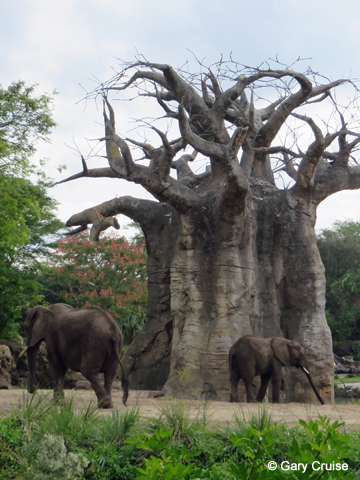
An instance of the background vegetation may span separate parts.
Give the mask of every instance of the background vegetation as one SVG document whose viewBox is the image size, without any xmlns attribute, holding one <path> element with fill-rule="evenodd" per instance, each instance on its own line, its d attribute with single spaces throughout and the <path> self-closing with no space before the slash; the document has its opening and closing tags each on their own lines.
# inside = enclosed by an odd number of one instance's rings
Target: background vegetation
<svg viewBox="0 0 360 480">
<path fill-rule="evenodd" d="M 142 327 L 146 314 L 147 293 L 146 274 L 146 253 L 142 236 L 138 234 L 132 242 L 122 237 L 103 237 L 98 244 L 89 241 L 85 235 L 78 238 L 64 238 L 65 227 L 56 216 L 56 203 L 46 192 L 52 181 L 43 172 L 44 161 L 37 166 L 31 162 L 39 141 L 49 141 L 49 136 L 55 125 L 52 116 L 52 95 L 35 96 L 36 86 L 28 86 L 20 80 L 6 88 L 0 87 L 0 338 L 16 338 L 23 328 L 23 318 L 27 310 L 38 304 L 50 304 L 64 301 L 74 306 L 97 305 L 110 312 L 118 321 L 124 333 L 125 342 L 130 343 Z"/>
<path fill-rule="evenodd" d="M 332 228 L 323 230 L 318 236 L 318 246 L 325 267 L 326 281 L 326 315 L 332 334 L 334 343 L 338 343 L 347 340 L 360 340 L 360 304 L 359 300 L 360 290 L 360 222 L 350 221 L 336 222 Z"/>
</svg>

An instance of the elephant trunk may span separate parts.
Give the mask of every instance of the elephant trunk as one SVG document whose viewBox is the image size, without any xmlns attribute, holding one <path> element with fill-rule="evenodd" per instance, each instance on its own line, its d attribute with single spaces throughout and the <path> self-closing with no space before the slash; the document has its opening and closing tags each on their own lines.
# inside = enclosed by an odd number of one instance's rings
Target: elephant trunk
<svg viewBox="0 0 360 480">
<path fill-rule="evenodd" d="M 33 347 L 29 347 L 27 351 L 28 366 L 29 370 L 29 376 L 28 389 L 29 393 L 34 393 L 35 390 L 37 385 L 36 370 L 36 359 L 39 348 L 39 344 Z"/>
<path fill-rule="evenodd" d="M 301 367 L 301 368 L 304 372 L 305 373 L 310 384 L 313 390 L 321 404 L 324 405 L 324 402 L 317 389 L 308 370 L 304 367 Z"/>
</svg>

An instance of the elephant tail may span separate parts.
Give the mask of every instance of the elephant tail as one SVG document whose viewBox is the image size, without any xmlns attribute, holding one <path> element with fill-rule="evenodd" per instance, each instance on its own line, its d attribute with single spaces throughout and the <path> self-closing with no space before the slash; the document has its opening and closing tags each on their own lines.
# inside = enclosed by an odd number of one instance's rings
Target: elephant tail
<svg viewBox="0 0 360 480">
<path fill-rule="evenodd" d="M 122 400 L 124 405 L 126 406 L 126 402 L 128 398 L 129 390 L 129 382 L 123 365 L 121 361 L 120 356 L 119 350 L 115 344 L 115 350 L 117 359 L 121 367 L 122 371 L 122 375 L 121 380 L 123 391 L 123 396 Z"/>
</svg>

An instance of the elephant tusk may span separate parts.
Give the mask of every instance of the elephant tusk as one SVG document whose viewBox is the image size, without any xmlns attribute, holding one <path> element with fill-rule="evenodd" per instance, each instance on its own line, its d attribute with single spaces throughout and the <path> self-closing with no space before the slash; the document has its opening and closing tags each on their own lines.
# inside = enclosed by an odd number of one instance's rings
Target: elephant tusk
<svg viewBox="0 0 360 480">
<path fill-rule="evenodd" d="M 302 369 L 305 373 L 309 375 L 311 373 L 304 367 L 302 367 Z"/>
<path fill-rule="evenodd" d="M 18 359 L 19 358 L 20 358 L 27 352 L 28 348 L 28 346 L 26 346 L 19 355 Z"/>
</svg>

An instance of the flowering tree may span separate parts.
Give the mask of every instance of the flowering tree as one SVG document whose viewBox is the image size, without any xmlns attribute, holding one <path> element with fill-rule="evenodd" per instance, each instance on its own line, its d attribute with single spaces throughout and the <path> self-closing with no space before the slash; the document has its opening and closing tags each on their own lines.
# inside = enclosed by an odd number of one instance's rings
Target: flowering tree
<svg viewBox="0 0 360 480">
<path fill-rule="evenodd" d="M 73 236 L 59 240 L 57 249 L 54 253 L 54 260 L 48 274 L 50 278 L 50 290 L 67 303 L 77 308 L 91 305 L 98 306 L 113 316 L 119 323 L 123 331 L 126 342 L 130 342 L 135 334 L 140 331 L 145 317 L 147 300 L 147 291 L 146 254 L 143 242 L 130 242 L 123 237 L 117 237 L 105 236 L 97 242 L 93 241 L 83 235 L 79 237 Z"/>
</svg>

